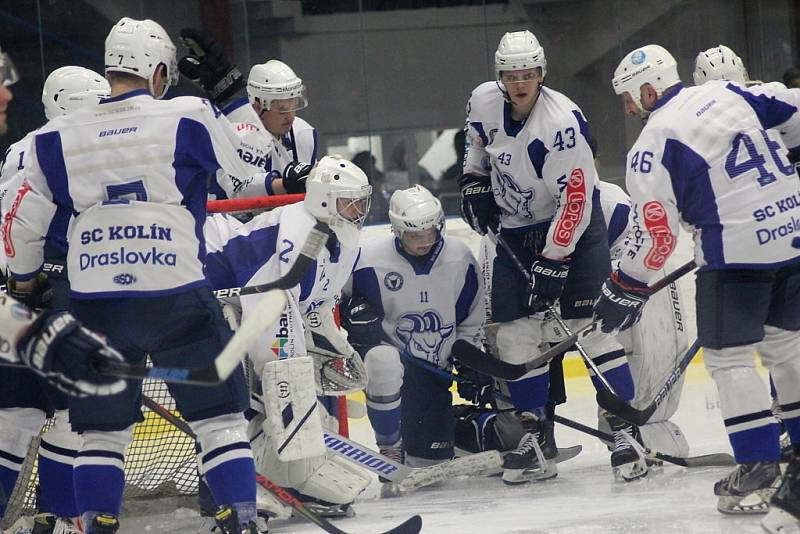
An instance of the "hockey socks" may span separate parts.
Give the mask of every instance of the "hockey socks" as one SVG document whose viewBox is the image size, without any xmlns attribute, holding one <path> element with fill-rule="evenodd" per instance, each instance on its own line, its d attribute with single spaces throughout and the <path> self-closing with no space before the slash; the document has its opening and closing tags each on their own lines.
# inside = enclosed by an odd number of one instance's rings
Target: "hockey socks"
<svg viewBox="0 0 800 534">
<path fill-rule="evenodd" d="M 74 492 L 73 463 L 77 455 L 77 451 L 56 446 L 43 439 L 39 449 L 39 462 L 38 466 L 40 487 L 39 510 L 50 513 L 58 517 L 75 517 L 79 515 Z"/>
<path fill-rule="evenodd" d="M 634 397 L 635 393 L 635 389 L 629 365 L 624 350 L 620 349 L 592 358 L 592 359 L 608 382 L 612 387 L 619 398 L 625 401 L 631 401 Z M 590 369 L 589 372 L 595 389 L 599 390 L 605 387 Z"/>
</svg>

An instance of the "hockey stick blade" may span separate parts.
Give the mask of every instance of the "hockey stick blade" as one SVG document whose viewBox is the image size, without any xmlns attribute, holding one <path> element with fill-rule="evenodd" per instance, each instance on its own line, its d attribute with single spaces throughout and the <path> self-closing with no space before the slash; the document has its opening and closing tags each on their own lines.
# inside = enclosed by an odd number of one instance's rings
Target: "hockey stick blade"
<svg viewBox="0 0 800 534">
<path fill-rule="evenodd" d="M 610 392 L 606 390 L 598 390 L 596 397 L 597 403 L 606 410 L 638 426 L 646 424 L 658 408 L 668 396 L 674 386 L 687 369 L 689 364 L 700 348 L 699 341 L 696 342 L 689 348 L 677 366 L 667 378 L 664 384 L 656 394 L 653 401 L 646 407 L 642 409 L 637 409 Z"/>
<path fill-rule="evenodd" d="M 262 475 L 256 475 L 256 482 L 269 491 L 280 501 L 296 510 L 298 513 L 324 530 L 332 534 L 348 534 L 336 527 L 326 519 L 307 507 L 303 502 L 287 491 Z M 196 436 L 187 423 L 176 416 L 164 407 L 147 396 L 143 394 L 143 404 L 161 417 L 195 440 Z M 422 521 L 420 515 L 415 515 L 400 525 L 386 532 L 385 534 L 416 534 L 421 531 Z"/>
</svg>

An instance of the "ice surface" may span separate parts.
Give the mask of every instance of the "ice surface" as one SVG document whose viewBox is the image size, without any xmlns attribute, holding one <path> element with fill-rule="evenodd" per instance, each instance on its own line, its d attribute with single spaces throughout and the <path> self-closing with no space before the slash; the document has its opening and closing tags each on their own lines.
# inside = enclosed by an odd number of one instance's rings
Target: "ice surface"
<svg viewBox="0 0 800 534">
<path fill-rule="evenodd" d="M 557 441 L 562 447 L 581 443 L 585 449 L 578 457 L 559 465 L 559 476 L 554 480 L 514 487 L 505 486 L 499 478 L 462 478 L 424 489 L 402 498 L 382 500 L 378 498 L 380 485 L 376 480 L 356 503 L 357 517 L 335 521 L 336 526 L 350 533 L 372 533 L 387 530 L 415 513 L 423 516 L 423 532 L 467 534 L 514 533 L 643 533 L 760 533 L 760 516 L 740 517 L 724 516 L 716 511 L 716 499 L 712 490 L 714 482 L 725 475 L 731 468 L 684 468 L 668 465 L 642 480 L 630 483 L 614 483 L 609 464 L 609 454 L 600 441 L 564 427 L 557 427 Z M 730 451 L 721 419 L 715 387 L 701 365 L 693 364 L 689 370 L 680 408 L 673 420 L 681 426 L 695 454 Z M 200 520 L 189 500 L 180 502 L 184 507 L 178 509 L 174 500 L 132 502 L 123 520 L 122 534 L 195 532 Z M 567 380 L 569 402 L 557 410 L 560 415 L 591 425 L 596 424 L 596 406 L 588 379 L 581 377 Z M 296 519 L 289 522 L 274 522 L 270 533 L 307 533 L 322 532 L 316 525 Z M 351 436 L 366 444 L 373 443 L 367 419 L 351 420 Z"/>
</svg>

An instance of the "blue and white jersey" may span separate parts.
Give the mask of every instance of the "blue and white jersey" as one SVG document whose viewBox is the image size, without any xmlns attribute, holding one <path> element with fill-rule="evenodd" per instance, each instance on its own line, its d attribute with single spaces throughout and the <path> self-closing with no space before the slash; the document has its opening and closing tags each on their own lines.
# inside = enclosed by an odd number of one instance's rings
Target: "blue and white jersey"
<svg viewBox="0 0 800 534">
<path fill-rule="evenodd" d="M 4 219 L 5 214 L 10 211 L 17 192 L 24 182 L 24 158 L 36 130 L 30 132 L 20 140 L 11 145 L 7 151 L 0 167 L 0 225 Z M 0 250 L 0 272 L 5 273 L 7 263 L 4 246 Z M 65 251 L 66 236 L 62 236 Z M 0 232 L 0 242 L 5 240 Z"/>
<path fill-rule="evenodd" d="M 550 225 L 543 253 L 547 258 L 562 259 L 570 255 L 590 221 L 594 188 L 598 179 L 588 139 L 588 125 L 580 109 L 568 97 L 544 86 L 530 114 L 523 122 L 512 120 L 511 108 L 497 82 L 485 82 L 473 91 L 467 107 L 467 149 L 464 165 L 464 174 L 490 175 L 495 199 L 501 210 L 501 226 L 506 231 L 523 230 L 538 224 Z"/>
<path fill-rule="evenodd" d="M 216 199 L 237 198 L 268 195 L 273 194 L 271 181 L 276 177 L 271 171 L 271 158 L 275 148 L 274 138 L 264 129 L 258 116 L 246 98 L 240 98 L 222 110 L 235 129 L 240 138 L 237 152 L 244 163 L 249 166 L 249 175 L 243 176 L 234 176 L 228 175 L 222 170 L 217 171 L 217 183 L 224 186 L 212 185 L 209 190 L 210 198 Z"/>
<path fill-rule="evenodd" d="M 148 297 L 174 294 L 207 284 L 203 271 L 206 249 L 202 231 L 205 220 L 209 178 L 220 168 L 235 176 L 247 176 L 250 171 L 237 154 L 239 138 L 229 121 L 208 100 L 192 97 L 181 97 L 166 101 L 155 100 L 146 90 L 135 90 L 52 120 L 36 132 L 24 161 L 26 182 L 19 192 L 4 227 L 6 253 L 11 272 L 20 280 L 31 279 L 42 266 L 43 236 L 67 234 L 69 243 L 68 262 L 73 298 Z"/>
<path fill-rule="evenodd" d="M 284 170 L 289 163 L 296 162 L 308 163 L 314 165 L 317 160 L 318 137 L 317 130 L 301 117 L 295 117 L 292 127 L 288 132 L 275 141 L 272 156 L 272 169 L 276 171 L 282 175 Z"/>
<path fill-rule="evenodd" d="M 660 99 L 635 144 L 628 153 L 626 183 L 633 205 L 632 226 L 627 249 L 621 260 L 620 269 L 624 274 L 642 282 L 650 282 L 676 247 L 679 223 L 694 233 L 696 263 L 704 269 L 768 269 L 800 261 L 800 250 L 792 246 L 792 240 L 800 235 L 800 183 L 794 168 L 787 160 L 785 142 L 798 145 L 791 132 L 798 121 L 797 108 L 800 98 L 800 90 L 786 90 L 761 87 L 747 89 L 730 82 L 718 81 L 691 88 L 679 87 Z M 781 137 L 774 128 L 787 132 Z"/>
<path fill-rule="evenodd" d="M 215 289 L 221 289 L 263 284 L 274 281 L 287 273 L 297 259 L 300 250 L 316 221 L 301 202 L 260 214 L 244 224 L 229 216 L 215 215 L 209 218 L 205 228 L 208 251 L 205 270 L 207 278 Z M 249 353 L 259 372 L 265 361 L 306 355 L 306 347 L 304 318 L 316 311 L 333 308 L 345 283 L 349 278 L 358 255 L 358 248 L 345 248 L 333 237 L 299 284 L 287 291 L 287 309 L 275 324 L 266 326 L 254 348 Z M 243 320 L 258 303 L 261 296 L 256 294 L 241 297 Z"/>
<path fill-rule="evenodd" d="M 630 213 L 631 207 L 630 198 L 621 187 L 608 182 L 598 181 L 597 185 L 600 195 L 600 202 L 608 232 L 608 243 L 612 261 L 620 258 L 623 251 L 630 226 Z"/>
<path fill-rule="evenodd" d="M 443 368 L 449 366 L 452 345 L 458 338 L 478 346 L 482 341 L 483 333 L 482 329 L 486 316 L 483 299 L 483 290 L 478 263 L 467 246 L 460 239 L 444 237 L 429 256 L 423 259 L 408 255 L 394 236 L 390 235 L 364 242 L 350 283 L 345 291 L 354 296 L 364 296 L 383 317 L 382 325 L 385 336 L 392 344 L 407 355 L 425 360 Z"/>
</svg>

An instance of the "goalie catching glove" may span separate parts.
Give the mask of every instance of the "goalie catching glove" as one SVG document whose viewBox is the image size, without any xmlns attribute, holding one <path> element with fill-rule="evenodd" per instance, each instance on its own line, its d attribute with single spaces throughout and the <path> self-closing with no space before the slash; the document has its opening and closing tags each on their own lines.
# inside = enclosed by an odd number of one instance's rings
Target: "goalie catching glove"
<svg viewBox="0 0 800 534">
<path fill-rule="evenodd" d="M 74 316 L 67 312 L 45 312 L 36 317 L 22 304 L 7 296 L 0 294 L 0 359 L 12 363 L 22 362 L 66 394 L 81 397 L 91 395 L 113 395 L 126 389 L 125 380 L 114 377 L 99 374 L 93 363 L 104 360 L 124 361 L 122 355 L 107 344 L 105 339 L 85 328 Z"/>
<path fill-rule="evenodd" d="M 326 309 L 312 312 L 306 316 L 306 332 L 307 352 L 314 360 L 318 389 L 318 393 L 326 395 L 341 395 L 362 390 L 367 386 L 367 372 L 361 357 L 347 341 L 342 333 L 336 325 L 333 318 L 332 309 Z"/>
</svg>

